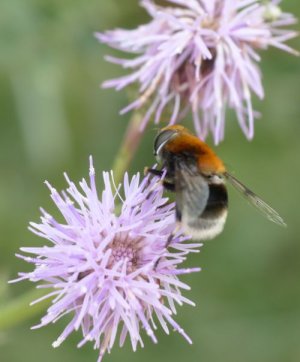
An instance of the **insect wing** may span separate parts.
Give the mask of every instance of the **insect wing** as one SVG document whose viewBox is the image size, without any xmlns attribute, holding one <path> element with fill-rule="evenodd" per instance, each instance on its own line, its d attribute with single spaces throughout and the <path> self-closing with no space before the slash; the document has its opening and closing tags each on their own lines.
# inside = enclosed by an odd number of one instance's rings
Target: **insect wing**
<svg viewBox="0 0 300 362">
<path fill-rule="evenodd" d="M 200 173 L 196 165 L 190 165 L 184 162 L 177 162 L 175 172 L 175 180 L 176 202 L 176 212 L 178 221 L 181 221 L 181 219 L 188 220 L 188 224 L 193 225 L 197 223 L 201 214 L 202 214 L 206 207 L 209 195 L 209 187 L 207 182 Z"/>
<path fill-rule="evenodd" d="M 271 221 L 281 226 L 286 226 L 286 224 L 280 215 L 272 208 L 253 192 L 244 185 L 237 179 L 229 173 L 227 171 L 225 174 L 226 179 L 234 186 L 234 188 L 242 194 L 250 204 L 257 208 L 261 213 Z"/>
</svg>

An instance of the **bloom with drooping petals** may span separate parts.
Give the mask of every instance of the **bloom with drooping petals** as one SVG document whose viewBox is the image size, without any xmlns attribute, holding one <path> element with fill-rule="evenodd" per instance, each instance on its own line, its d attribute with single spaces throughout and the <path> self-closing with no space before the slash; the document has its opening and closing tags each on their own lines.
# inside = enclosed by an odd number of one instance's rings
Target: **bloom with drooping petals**
<svg viewBox="0 0 300 362">
<path fill-rule="evenodd" d="M 281 0 L 264 1 L 252 0 L 165 0 L 170 3 L 169 7 L 158 6 L 151 0 L 142 0 L 141 4 L 147 11 L 152 19 L 149 23 L 140 26 L 134 30 L 125 30 L 121 29 L 95 34 L 100 41 L 120 50 L 135 54 L 134 59 L 123 59 L 107 56 L 107 60 L 133 70 L 130 74 L 116 79 L 105 81 L 103 87 L 114 87 L 117 91 L 135 82 L 139 83 L 139 97 L 120 112 L 124 113 L 133 109 L 137 109 L 149 102 L 149 106 L 142 123 L 142 130 L 153 114 L 155 123 L 159 122 L 163 112 L 167 107 L 171 109 L 170 124 L 177 122 L 191 110 L 196 131 L 200 138 L 205 139 L 210 131 L 213 135 L 215 143 L 219 143 L 224 137 L 225 119 L 226 108 L 234 109 L 239 125 L 249 140 L 253 137 L 255 113 L 252 108 L 251 93 L 262 99 L 264 95 L 259 66 L 260 57 L 257 51 L 272 46 L 294 54 L 299 54 L 284 43 L 296 36 L 296 32 L 282 28 L 296 22 L 295 18 L 290 14 L 282 12 L 278 5 Z"/>
<path fill-rule="evenodd" d="M 89 185 L 83 178 L 78 187 L 65 175 L 68 185 L 67 190 L 60 193 L 47 183 L 51 193 L 51 197 L 62 215 L 64 221 L 59 221 L 42 209 L 41 223 L 30 223 L 30 230 L 50 243 L 45 247 L 22 247 L 21 251 L 33 256 L 17 255 L 35 266 L 32 272 L 19 274 L 17 281 L 27 279 L 33 282 L 43 282 L 37 287 L 53 289 L 39 300 L 52 297 L 52 303 L 40 324 L 32 328 L 37 328 L 56 321 L 66 314 L 72 315 L 71 321 L 52 346 L 57 347 L 75 330 L 82 329 L 83 337 L 79 347 L 91 340 L 99 351 L 99 362 L 106 351 L 110 351 L 117 337 L 122 345 L 128 335 L 134 351 L 139 343 L 143 346 L 141 329 L 144 329 L 153 341 L 158 342 L 154 333 L 156 319 L 166 333 L 169 333 L 168 324 L 190 342 L 192 341 L 173 318 L 176 304 L 194 304 L 182 295 L 180 290 L 190 288 L 178 279 L 178 275 L 198 271 L 199 268 L 179 268 L 187 253 L 198 251 L 199 244 L 189 244 L 185 242 L 186 238 L 175 232 L 174 207 L 163 195 L 163 187 L 156 178 L 146 177 L 140 181 L 139 173 L 130 179 L 125 175 L 123 185 L 123 191 L 115 187 L 112 174 L 103 172 L 104 190 L 99 198 L 97 193 L 94 166 L 90 160 L 90 180 Z"/>
</svg>

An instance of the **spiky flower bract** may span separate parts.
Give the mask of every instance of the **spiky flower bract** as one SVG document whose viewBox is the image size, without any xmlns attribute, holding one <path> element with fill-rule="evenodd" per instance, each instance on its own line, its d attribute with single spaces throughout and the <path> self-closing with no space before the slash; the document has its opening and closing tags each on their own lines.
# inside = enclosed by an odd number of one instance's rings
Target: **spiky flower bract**
<svg viewBox="0 0 300 362">
<path fill-rule="evenodd" d="M 90 180 L 89 185 L 83 178 L 78 187 L 65 175 L 68 185 L 67 190 L 59 193 L 48 183 L 52 199 L 64 219 L 59 221 L 42 209 L 41 223 L 30 223 L 30 231 L 49 241 L 45 247 L 22 247 L 20 251 L 34 256 L 17 255 L 34 266 L 34 270 L 27 273 L 20 273 L 17 281 L 26 279 L 35 282 L 42 282 L 37 288 L 50 288 L 50 292 L 36 302 L 49 297 L 53 298 L 51 305 L 37 328 L 56 321 L 66 314 L 72 315 L 71 320 L 53 346 L 57 347 L 75 330 L 81 329 L 83 336 L 80 346 L 91 340 L 99 351 L 99 362 L 105 352 L 109 352 L 118 337 L 121 347 L 128 335 L 134 351 L 139 343 L 143 346 L 142 328 L 154 342 L 158 342 L 154 333 L 156 320 L 168 334 L 168 324 L 190 342 L 192 341 L 172 317 L 176 312 L 175 305 L 186 303 L 193 305 L 191 301 L 181 295 L 180 289 L 190 288 L 178 279 L 178 275 L 198 271 L 199 268 L 184 269 L 177 267 L 182 263 L 189 252 L 198 251 L 199 244 L 185 244 L 186 237 L 175 231 L 174 207 L 163 194 L 163 187 L 157 178 L 144 177 L 141 181 L 138 173 L 129 180 L 128 174 L 124 175 L 123 188 L 115 187 L 112 174 L 103 171 L 104 189 L 100 198 L 97 192 L 94 167 L 90 159 Z"/>
<path fill-rule="evenodd" d="M 264 93 L 259 66 L 260 57 L 257 51 L 272 46 L 293 54 L 299 54 L 284 43 L 296 36 L 296 32 L 283 28 L 296 22 L 295 18 L 290 14 L 282 12 L 279 6 L 280 0 L 267 1 L 249 0 L 165 0 L 170 6 L 159 6 L 151 0 L 142 0 L 141 4 L 152 18 L 150 22 L 133 30 L 119 29 L 102 33 L 96 33 L 96 37 L 102 42 L 122 51 L 134 54 L 133 59 L 122 59 L 110 56 L 106 58 L 110 62 L 118 64 L 127 69 L 132 69 L 131 74 L 102 83 L 104 88 L 114 87 L 117 91 L 136 82 L 139 87 L 139 97 L 120 112 L 124 113 L 134 109 L 138 109 L 146 105 L 148 109 L 141 125 L 142 130 L 153 115 L 155 123 L 159 122 L 165 109 L 172 109 L 168 119 L 170 124 L 176 123 L 191 111 L 196 132 L 201 139 L 205 139 L 211 131 L 216 145 L 224 138 L 225 116 L 227 108 L 234 109 L 240 127 L 248 139 L 253 138 L 255 113 L 252 106 L 252 93 L 262 100 Z"/>
</svg>

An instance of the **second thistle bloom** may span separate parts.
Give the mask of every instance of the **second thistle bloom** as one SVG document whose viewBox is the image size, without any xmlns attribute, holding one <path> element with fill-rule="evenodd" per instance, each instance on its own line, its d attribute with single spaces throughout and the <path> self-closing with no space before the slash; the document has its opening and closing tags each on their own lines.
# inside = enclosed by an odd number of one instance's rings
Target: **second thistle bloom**
<svg viewBox="0 0 300 362">
<path fill-rule="evenodd" d="M 105 353 L 111 350 L 117 337 L 121 347 L 128 336 L 134 351 L 139 343 L 143 346 L 142 335 L 144 329 L 154 342 L 158 342 L 154 332 L 158 323 L 168 334 L 170 326 L 190 342 L 190 338 L 172 317 L 176 312 L 176 304 L 193 303 L 182 295 L 180 290 L 190 288 L 178 279 L 178 275 L 198 271 L 199 268 L 179 268 L 188 252 L 196 251 L 199 245 L 186 243 L 184 238 L 178 233 L 170 238 L 175 228 L 174 207 L 163 195 L 163 187 L 156 178 L 147 177 L 141 180 L 138 174 L 130 178 L 125 175 L 122 189 L 115 187 L 112 175 L 106 172 L 103 173 L 104 188 L 102 194 L 98 196 L 95 178 L 95 172 L 91 159 L 90 164 L 90 181 L 81 180 L 79 188 L 66 176 L 68 184 L 67 190 L 60 193 L 47 183 L 53 200 L 62 217 L 60 222 L 42 209 L 41 223 L 30 223 L 30 230 L 47 241 L 47 245 L 42 247 L 23 247 L 21 252 L 32 255 L 17 255 L 34 266 L 33 272 L 19 273 L 19 280 L 27 280 L 40 283 L 39 288 L 51 289 L 42 299 L 53 297 L 52 303 L 44 317 L 36 328 L 55 322 L 66 314 L 70 315 L 70 321 L 53 346 L 57 347 L 75 330 L 81 329 L 83 336 L 79 346 L 93 340 L 95 348 L 100 349 L 99 362 Z"/>
<path fill-rule="evenodd" d="M 298 53 L 284 43 L 296 36 L 296 32 L 284 29 L 282 27 L 295 23 L 295 19 L 291 14 L 283 13 L 278 5 L 280 0 L 267 1 L 247 0 L 167 0 L 169 7 L 158 6 L 151 0 L 142 0 L 141 4 L 152 18 L 150 22 L 133 30 L 120 29 L 95 34 L 100 41 L 120 50 L 135 54 L 134 59 L 121 59 L 107 56 L 107 60 L 132 70 L 131 74 L 104 82 L 103 87 L 112 87 L 119 90 L 133 83 L 139 83 L 139 97 L 120 112 L 124 113 L 149 104 L 141 128 L 145 127 L 151 116 L 154 116 L 155 124 L 159 122 L 163 112 L 167 108 L 171 109 L 170 124 L 176 123 L 191 110 L 197 135 L 204 140 L 211 131 L 216 144 L 224 138 L 226 108 L 234 109 L 240 126 L 247 137 L 251 139 L 254 133 L 254 114 L 251 98 L 253 93 L 262 100 L 264 93 L 258 63 L 261 59 L 256 50 L 264 49 L 273 46 L 293 54 Z"/>
</svg>

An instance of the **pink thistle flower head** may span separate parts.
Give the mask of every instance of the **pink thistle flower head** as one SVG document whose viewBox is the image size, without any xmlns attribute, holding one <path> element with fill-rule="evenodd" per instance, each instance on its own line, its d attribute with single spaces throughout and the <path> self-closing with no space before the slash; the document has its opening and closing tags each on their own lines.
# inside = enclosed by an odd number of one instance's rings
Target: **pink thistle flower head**
<svg viewBox="0 0 300 362">
<path fill-rule="evenodd" d="M 33 256 L 21 255 L 17 256 L 34 265 L 34 270 L 27 273 L 19 273 L 19 278 L 14 281 L 29 280 L 33 282 L 43 282 L 38 287 L 52 290 L 33 304 L 52 296 L 52 303 L 40 324 L 32 328 L 38 328 L 56 321 L 66 314 L 72 315 L 71 321 L 52 346 L 57 347 L 75 330 L 82 329 L 83 338 L 78 347 L 91 340 L 99 351 L 99 362 L 106 351 L 110 352 L 117 337 L 121 347 L 128 335 L 134 351 L 139 343 L 143 346 L 141 329 L 145 329 L 154 343 L 158 342 L 154 333 L 156 320 L 168 334 L 169 325 L 191 343 L 190 338 L 172 317 L 176 312 L 176 304 L 194 304 L 182 295 L 180 290 L 190 288 L 178 279 L 178 275 L 198 271 L 199 268 L 182 269 L 178 267 L 189 252 L 196 252 L 201 244 L 190 244 L 183 242 L 187 239 L 177 232 L 170 238 L 175 229 L 174 208 L 163 195 L 163 187 L 156 178 L 147 177 L 140 181 L 139 173 L 130 179 L 125 175 L 122 189 L 115 187 L 112 174 L 103 172 L 104 190 L 100 198 L 97 193 L 94 166 L 90 159 L 90 180 L 89 185 L 83 178 L 78 187 L 65 175 L 68 185 L 67 190 L 59 193 L 48 183 L 52 199 L 63 217 L 62 223 L 42 209 L 41 223 L 30 223 L 30 231 L 49 241 L 49 246 L 37 247 L 22 247 L 20 251 Z M 169 248 L 166 247 L 169 239 Z"/>
<path fill-rule="evenodd" d="M 163 112 L 167 107 L 172 109 L 169 124 L 177 122 L 191 111 L 196 131 L 200 138 L 205 139 L 211 131 L 216 145 L 224 138 L 225 116 L 227 108 L 234 109 L 239 125 L 249 140 L 253 137 L 255 113 L 252 106 L 252 93 L 262 100 L 264 94 L 259 66 L 260 57 L 257 51 L 272 46 L 293 54 L 299 54 L 287 45 L 286 41 L 296 36 L 296 32 L 285 29 L 284 27 L 296 23 L 295 18 L 290 14 L 282 12 L 279 6 L 280 0 L 267 1 L 249 0 L 167 0 L 171 5 L 166 7 L 159 6 L 151 0 L 142 0 L 141 4 L 152 18 L 150 22 L 133 30 L 119 29 L 102 33 L 96 33 L 96 37 L 102 42 L 122 51 L 135 54 L 133 59 L 123 59 L 107 56 L 108 61 L 118 64 L 127 69 L 131 69 L 131 73 L 122 77 L 104 82 L 103 87 L 119 90 L 133 83 L 139 83 L 139 97 L 120 112 L 124 113 L 150 103 L 141 125 L 142 131 L 153 114 L 155 123 L 159 122 Z"/>
</svg>

